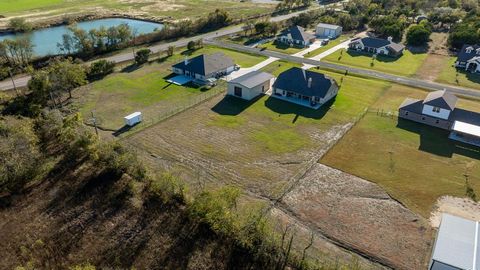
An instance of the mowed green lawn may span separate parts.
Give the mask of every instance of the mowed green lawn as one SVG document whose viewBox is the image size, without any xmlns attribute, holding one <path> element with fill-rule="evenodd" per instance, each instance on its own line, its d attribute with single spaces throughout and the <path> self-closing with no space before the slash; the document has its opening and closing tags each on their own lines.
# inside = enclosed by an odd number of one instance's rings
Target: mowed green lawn
<svg viewBox="0 0 480 270">
<path fill-rule="evenodd" d="M 413 210 L 428 218 L 436 201 L 440 196 L 449 195 L 464 197 L 466 193 L 465 179 L 464 174 L 468 173 L 470 182 L 477 194 L 480 194 L 480 149 L 476 148 L 472 151 L 463 149 L 448 138 L 448 132 L 409 121 L 397 121 L 396 117 L 386 116 L 382 117 L 373 112 L 366 115 L 320 162 L 377 183 L 387 190 L 390 194 Z M 395 85 L 371 107 L 386 111 L 395 111 L 405 97 L 424 98 L 427 93 L 423 91 L 407 87 Z M 461 100 L 458 107 L 480 111 L 480 103 L 465 100 Z"/>
<path fill-rule="evenodd" d="M 189 86 L 178 86 L 167 82 L 166 80 L 171 74 L 171 65 L 183 60 L 186 54 L 177 54 L 165 61 L 148 64 L 136 70 L 128 72 L 119 72 L 81 88 L 79 92 L 83 101 L 81 105 L 81 112 L 85 118 L 89 118 L 93 110 L 100 121 L 101 126 L 111 129 L 117 129 L 123 127 L 123 117 L 135 111 L 140 111 L 144 114 L 145 120 L 153 120 L 157 118 L 161 115 L 175 108 L 187 105 L 208 94 L 207 92 L 217 92 L 225 90 L 225 83 L 221 80 L 216 87 L 208 90 L 204 88 Z M 195 52 L 187 57 L 190 57 L 204 53 L 209 54 L 217 52 L 222 52 L 231 57 L 234 61 L 242 66 L 247 67 L 254 65 L 262 61 L 265 58 L 213 47 L 206 47 Z"/>
<path fill-rule="evenodd" d="M 375 60 L 369 55 L 357 52 L 348 51 L 344 49 L 341 49 L 323 59 L 322 61 L 368 69 L 371 69 L 383 72 L 404 76 L 413 76 L 417 71 L 427 57 L 426 53 L 418 54 L 414 54 L 407 50 L 404 51 L 403 56 L 396 58 L 387 57 L 378 55 Z"/>
<path fill-rule="evenodd" d="M 306 49 L 307 48 L 292 47 L 279 42 L 273 41 L 271 41 L 258 46 L 260 48 L 264 48 L 268 50 L 279 52 L 287 54 L 294 54 Z"/>
<path fill-rule="evenodd" d="M 471 88 L 478 89 L 480 90 L 480 74 L 475 74 L 469 73 L 462 70 L 457 70 L 454 66 L 456 59 L 455 57 L 447 57 L 443 65 L 443 69 L 442 70 L 435 81 L 448 84 Z"/>
</svg>

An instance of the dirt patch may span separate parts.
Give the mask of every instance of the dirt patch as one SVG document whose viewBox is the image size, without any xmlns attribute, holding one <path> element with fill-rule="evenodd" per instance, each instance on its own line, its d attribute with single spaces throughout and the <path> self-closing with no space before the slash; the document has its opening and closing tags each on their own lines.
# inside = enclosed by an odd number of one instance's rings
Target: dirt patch
<svg viewBox="0 0 480 270">
<path fill-rule="evenodd" d="M 424 80 L 432 81 L 432 82 L 436 80 L 441 73 L 445 66 L 446 61 L 450 60 L 449 59 L 449 58 L 443 55 L 433 54 L 429 54 L 422 65 L 418 70 L 416 76 L 417 77 Z"/>
<path fill-rule="evenodd" d="M 321 164 L 316 164 L 300 181 L 299 185 L 284 197 L 279 207 L 289 213 L 327 239 L 348 250 L 352 250 L 384 265 L 396 269 L 425 269 L 431 245 L 432 231 L 426 220 L 409 210 L 393 199 L 377 185 L 367 181 Z"/>
<path fill-rule="evenodd" d="M 439 198 L 435 207 L 435 211 L 432 212 L 430 219 L 430 223 L 432 227 L 438 228 L 441 220 L 442 213 L 446 213 L 462 217 L 466 219 L 480 221 L 480 204 L 470 199 L 466 198 L 462 198 L 450 196 L 444 196 Z"/>
</svg>

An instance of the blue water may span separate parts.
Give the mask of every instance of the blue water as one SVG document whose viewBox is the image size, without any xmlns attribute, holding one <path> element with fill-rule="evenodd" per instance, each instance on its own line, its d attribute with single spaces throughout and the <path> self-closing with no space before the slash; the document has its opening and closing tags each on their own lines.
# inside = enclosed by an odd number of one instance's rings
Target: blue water
<svg viewBox="0 0 480 270">
<path fill-rule="evenodd" d="M 59 54 L 60 52 L 57 47 L 57 43 L 61 43 L 63 34 L 70 33 L 67 26 L 57 26 L 53 27 L 36 30 L 29 33 L 23 33 L 0 35 L 0 41 L 6 39 L 13 39 L 28 36 L 34 46 L 34 54 L 37 56 L 44 56 L 48 55 Z M 107 28 L 113 26 L 117 26 L 123 23 L 127 23 L 131 28 L 136 30 L 137 34 L 144 34 L 153 32 L 157 29 L 159 30 L 163 28 L 162 24 L 137 20 L 120 18 L 110 18 L 104 19 L 80 22 L 77 24 L 79 28 L 86 30 L 87 32 L 92 29 L 97 29 L 103 26 Z"/>
</svg>

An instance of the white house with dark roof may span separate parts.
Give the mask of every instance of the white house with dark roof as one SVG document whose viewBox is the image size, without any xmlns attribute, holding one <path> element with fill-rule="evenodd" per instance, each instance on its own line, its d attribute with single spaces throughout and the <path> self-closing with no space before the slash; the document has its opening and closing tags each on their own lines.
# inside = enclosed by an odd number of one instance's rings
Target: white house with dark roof
<svg viewBox="0 0 480 270">
<path fill-rule="evenodd" d="M 228 82 L 228 87 L 227 94 L 233 96 L 247 100 L 251 100 L 260 95 L 265 93 L 271 89 L 272 81 L 275 77 L 273 75 L 265 72 L 257 71 L 252 71 Z"/>
<path fill-rule="evenodd" d="M 306 32 L 304 28 L 299 26 L 292 26 L 281 33 L 276 39 L 276 41 L 291 46 L 302 47 L 306 47 L 310 46 L 314 41 L 315 43 L 315 36 Z"/>
<path fill-rule="evenodd" d="M 456 107 L 458 99 L 455 95 L 445 91 L 436 91 L 428 94 L 424 100 L 407 98 L 399 107 L 399 117 L 405 119 L 432 126 L 450 131 L 449 138 L 458 141 L 473 145 L 480 146 L 480 113 L 469 111 Z"/>
<path fill-rule="evenodd" d="M 455 63 L 455 67 L 465 69 L 466 71 L 475 72 L 480 72 L 480 45 L 464 45 L 460 51 L 457 57 L 457 59 Z"/>
<path fill-rule="evenodd" d="M 368 53 L 373 54 L 383 55 L 395 57 L 402 55 L 405 48 L 405 46 L 401 44 L 393 42 L 392 38 L 384 39 L 369 37 L 365 37 L 363 38 L 356 38 L 351 41 L 349 45 L 349 49 L 355 51 L 359 51 Z"/>
<path fill-rule="evenodd" d="M 218 79 L 218 78 L 229 74 L 236 69 L 236 65 L 231 58 L 222 53 L 216 53 L 211 55 L 203 54 L 190 59 L 187 59 L 172 66 L 172 70 L 175 74 L 182 75 L 200 83 L 204 83 L 212 79 Z"/>
<path fill-rule="evenodd" d="M 335 25 L 323 23 L 319 23 L 316 27 L 316 36 L 322 38 L 329 38 L 333 39 L 339 37 L 342 33 L 342 27 L 338 25 Z"/>
<path fill-rule="evenodd" d="M 272 97 L 278 98 L 304 106 L 311 108 L 317 109 L 327 102 L 335 97 L 338 93 L 339 88 L 338 85 L 334 79 L 324 74 L 306 70 L 296 67 L 290 69 L 281 73 L 275 81 L 272 88 Z"/>
</svg>

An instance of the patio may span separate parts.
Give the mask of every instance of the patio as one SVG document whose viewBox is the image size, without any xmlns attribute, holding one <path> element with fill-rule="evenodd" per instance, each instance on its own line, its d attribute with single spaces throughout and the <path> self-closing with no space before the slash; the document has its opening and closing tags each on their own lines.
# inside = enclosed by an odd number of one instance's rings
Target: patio
<svg viewBox="0 0 480 270">
<path fill-rule="evenodd" d="M 312 106 L 310 100 L 301 99 L 296 97 L 288 97 L 280 95 L 274 94 L 270 91 L 266 93 L 274 98 L 275 98 L 286 101 L 292 103 L 302 106 L 310 108 L 315 110 L 319 109 L 322 105 L 317 103 L 316 105 Z"/>
</svg>

